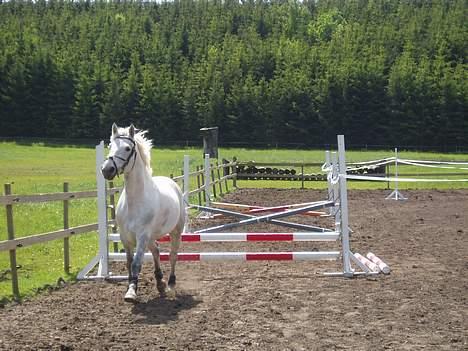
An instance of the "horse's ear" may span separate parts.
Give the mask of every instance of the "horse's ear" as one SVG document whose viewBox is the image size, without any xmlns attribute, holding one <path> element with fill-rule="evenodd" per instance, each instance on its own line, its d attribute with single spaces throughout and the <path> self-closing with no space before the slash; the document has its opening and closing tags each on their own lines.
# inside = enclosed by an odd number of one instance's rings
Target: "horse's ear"
<svg viewBox="0 0 468 351">
<path fill-rule="evenodd" d="M 131 124 L 129 128 L 129 136 L 132 138 L 134 138 L 135 132 L 135 128 L 133 124 Z"/>
<path fill-rule="evenodd" d="M 114 124 L 113 122 L 112 129 L 112 135 L 117 135 L 118 133 L 118 127 L 115 122 Z"/>
</svg>

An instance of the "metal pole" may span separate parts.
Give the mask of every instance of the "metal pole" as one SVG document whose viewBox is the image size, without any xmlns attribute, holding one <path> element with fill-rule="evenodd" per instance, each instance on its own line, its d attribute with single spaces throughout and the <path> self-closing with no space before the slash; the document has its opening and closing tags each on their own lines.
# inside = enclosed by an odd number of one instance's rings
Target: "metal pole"
<svg viewBox="0 0 468 351">
<path fill-rule="evenodd" d="M 344 135 L 338 135 L 338 153 L 339 169 L 340 201 L 341 215 L 340 226 L 342 237 L 342 248 L 343 264 L 344 276 L 349 277 L 353 277 L 353 272 L 351 268 L 349 255 L 350 253 L 349 234 L 348 217 L 347 188 L 346 171 L 345 146 Z"/>
<path fill-rule="evenodd" d="M 18 277 L 16 255 L 16 250 L 14 249 L 9 251 L 10 261 L 10 265 L 12 281 L 12 289 L 13 295 L 15 300 L 20 301 L 20 294 L 19 290 Z M 13 206 L 11 204 L 6 206 L 7 228 L 8 236 L 8 240 L 14 240 L 15 237 L 14 232 L 13 209 Z M 5 195 L 11 195 L 11 184 L 4 184 L 4 191 Z"/>
<path fill-rule="evenodd" d="M 395 148 L 395 198 L 397 201 L 398 197 L 398 150 L 399 149 Z"/>
</svg>

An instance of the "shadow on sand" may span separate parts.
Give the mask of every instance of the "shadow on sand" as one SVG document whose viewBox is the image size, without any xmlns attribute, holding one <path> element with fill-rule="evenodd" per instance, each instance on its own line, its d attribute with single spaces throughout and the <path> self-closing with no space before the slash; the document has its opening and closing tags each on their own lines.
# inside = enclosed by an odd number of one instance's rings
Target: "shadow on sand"
<svg viewBox="0 0 468 351">
<path fill-rule="evenodd" d="M 151 299 L 145 302 L 138 303 L 133 307 L 132 312 L 137 318 L 136 323 L 156 325 L 159 324 L 164 324 L 170 321 L 178 319 L 178 315 L 182 311 L 191 309 L 197 306 L 201 301 L 195 299 L 191 294 L 181 293 L 174 298 L 167 298 L 169 297 L 161 298 L 159 297 Z"/>
</svg>

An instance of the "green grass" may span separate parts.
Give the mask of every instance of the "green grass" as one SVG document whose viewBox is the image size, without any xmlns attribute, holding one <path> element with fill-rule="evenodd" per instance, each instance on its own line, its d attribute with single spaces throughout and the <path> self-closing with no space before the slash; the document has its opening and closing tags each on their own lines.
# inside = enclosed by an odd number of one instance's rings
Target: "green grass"
<svg viewBox="0 0 468 351">
<path fill-rule="evenodd" d="M 39 143 L 28 145 L 22 145 L 10 142 L 0 144 L 0 184 L 11 183 L 14 194 L 28 194 L 58 192 L 62 191 L 64 182 L 69 182 L 69 191 L 95 190 L 95 148 L 66 146 L 49 146 Z M 19 274 L 20 290 L 23 297 L 31 295 L 47 284 L 53 284 L 61 277 L 66 280 L 73 279 L 78 271 L 97 253 L 97 233 L 89 233 L 70 238 L 71 256 L 71 275 L 65 276 L 63 268 L 63 240 L 58 240 L 17 250 L 17 262 L 19 266 Z M 62 202 L 37 203 L 14 205 L 14 221 L 16 237 L 63 229 Z M 240 148 L 220 148 L 218 157 L 230 159 L 235 155 L 240 161 L 275 162 L 323 162 L 324 152 L 320 150 L 285 150 L 281 149 L 261 150 L 252 150 Z M 181 174 L 183 155 L 187 154 L 191 156 L 191 169 L 203 164 L 201 148 L 154 148 L 152 155 L 153 174 L 177 176 Z M 85 199 L 70 201 L 70 226 L 97 222 L 96 199 Z M 8 252 L 0 252 L 0 300 L 11 298 L 11 287 Z M 407 152 L 400 152 L 401 158 L 468 161 L 468 155 Z M 348 162 L 366 161 L 393 156 L 391 149 L 380 151 L 349 151 L 346 155 Z M 281 181 L 238 181 L 238 186 L 246 187 L 301 188 L 301 182 Z M 468 188 L 468 183 L 399 183 L 399 189 L 417 188 L 422 189 Z M 435 173 L 455 171 L 426 168 L 406 167 L 400 167 L 401 174 L 422 172 L 426 178 Z M 387 183 L 349 182 L 349 189 L 382 189 L 387 187 Z M 7 239 L 5 208 L 0 208 L 0 241 Z M 326 188 L 326 182 L 305 182 L 306 188 Z M 319 167 L 305 169 L 307 173 L 318 173 Z M 191 187 L 196 187 L 196 180 L 191 179 Z M 122 178 L 116 180 L 117 185 L 122 185 Z M 468 178 L 466 175 L 453 178 Z"/>
</svg>

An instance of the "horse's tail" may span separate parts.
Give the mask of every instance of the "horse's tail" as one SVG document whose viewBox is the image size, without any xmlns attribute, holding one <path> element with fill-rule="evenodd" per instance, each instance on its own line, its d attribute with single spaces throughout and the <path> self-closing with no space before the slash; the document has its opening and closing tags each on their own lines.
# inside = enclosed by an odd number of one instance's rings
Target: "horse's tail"
<svg viewBox="0 0 468 351">
<path fill-rule="evenodd" d="M 180 191 L 179 196 L 181 205 L 180 208 L 180 214 L 179 223 L 181 223 L 181 227 L 183 232 L 186 226 L 186 222 L 188 219 L 187 212 L 187 208 L 189 205 L 187 202 L 186 204 L 183 196 L 182 191 Z"/>
<path fill-rule="evenodd" d="M 186 211 L 186 206 L 190 205 L 184 201 L 183 193 L 179 185 L 178 184 L 174 182 L 176 186 L 179 199 L 180 209 L 180 213 L 179 220 L 176 227 L 177 232 L 183 233 L 182 232 L 184 231 L 186 223 L 187 218 Z"/>
</svg>

